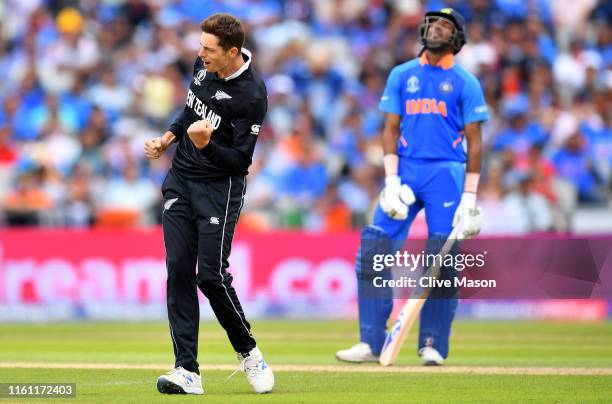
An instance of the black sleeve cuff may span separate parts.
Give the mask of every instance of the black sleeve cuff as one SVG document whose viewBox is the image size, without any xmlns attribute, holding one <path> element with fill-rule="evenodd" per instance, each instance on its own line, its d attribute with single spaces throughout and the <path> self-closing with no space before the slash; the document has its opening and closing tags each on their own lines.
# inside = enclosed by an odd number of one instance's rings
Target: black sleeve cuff
<svg viewBox="0 0 612 404">
<path fill-rule="evenodd" d="M 203 148 L 202 149 L 198 149 L 199 151 L 203 156 L 208 158 L 212 156 L 217 151 L 218 147 L 214 142 L 210 141 L 209 141 L 207 145 Z"/>
<path fill-rule="evenodd" d="M 182 126 L 177 124 L 172 124 L 168 129 L 168 131 L 172 132 L 177 139 L 182 138 L 183 136 L 183 128 Z"/>
<path fill-rule="evenodd" d="M 245 173 L 251 163 L 251 162 L 242 152 L 220 146 L 212 141 L 210 141 L 203 149 L 198 149 L 198 153 L 222 169 L 237 175 L 241 175 Z"/>
</svg>

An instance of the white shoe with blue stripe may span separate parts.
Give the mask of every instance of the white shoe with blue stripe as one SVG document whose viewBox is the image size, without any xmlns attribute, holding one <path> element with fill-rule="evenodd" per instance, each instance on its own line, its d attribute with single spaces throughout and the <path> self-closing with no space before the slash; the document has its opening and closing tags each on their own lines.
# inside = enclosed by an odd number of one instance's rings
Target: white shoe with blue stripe
<svg viewBox="0 0 612 404">
<path fill-rule="evenodd" d="M 197 373 L 186 370 L 182 367 L 178 367 L 171 370 L 167 373 L 159 377 L 157 381 L 157 388 L 160 393 L 167 394 L 196 394 L 200 395 L 204 393 L 201 380 L 201 376 Z"/>
<path fill-rule="evenodd" d="M 246 372 L 248 382 L 252 387 L 255 393 L 261 394 L 271 392 L 274 385 L 274 376 L 272 371 L 265 361 L 261 352 L 257 347 L 255 347 L 245 356 L 239 353 L 237 355 L 239 362 L 241 360 L 240 369 Z"/>
</svg>

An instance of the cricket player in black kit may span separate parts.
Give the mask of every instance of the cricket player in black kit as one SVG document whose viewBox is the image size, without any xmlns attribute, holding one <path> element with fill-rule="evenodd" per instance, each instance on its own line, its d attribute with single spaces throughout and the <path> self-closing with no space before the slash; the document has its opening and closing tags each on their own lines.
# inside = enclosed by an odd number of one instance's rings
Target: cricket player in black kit
<svg viewBox="0 0 612 404">
<path fill-rule="evenodd" d="M 203 21 L 200 47 L 184 109 L 163 136 L 145 141 L 145 154 L 150 159 L 158 158 L 174 141 L 178 144 L 171 168 L 162 186 L 164 205 L 162 222 L 168 274 L 167 287 L 167 307 L 175 358 L 175 368 L 158 379 L 157 386 L 160 393 L 179 393 L 202 394 L 203 390 L 197 361 L 199 318 L 198 287 L 207 298 L 218 320 L 225 330 L 252 387 L 256 393 L 271 392 L 275 379 L 257 346 L 232 283 L 232 275 L 226 271 L 235 227 L 241 209 L 246 188 L 246 174 L 251 162 L 256 141 L 267 110 L 267 95 L 264 82 L 251 66 L 251 53 L 243 48 L 244 32 L 240 21 L 228 14 L 215 14 Z"/>
</svg>

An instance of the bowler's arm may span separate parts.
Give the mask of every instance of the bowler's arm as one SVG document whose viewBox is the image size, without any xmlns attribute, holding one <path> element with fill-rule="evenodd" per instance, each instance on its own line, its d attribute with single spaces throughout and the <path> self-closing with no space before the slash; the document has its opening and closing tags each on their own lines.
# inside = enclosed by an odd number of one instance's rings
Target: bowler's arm
<svg viewBox="0 0 612 404">
<path fill-rule="evenodd" d="M 162 141 L 169 145 L 176 141 L 177 137 L 176 138 L 175 134 L 170 131 L 166 131 L 162 136 Z"/>
</svg>

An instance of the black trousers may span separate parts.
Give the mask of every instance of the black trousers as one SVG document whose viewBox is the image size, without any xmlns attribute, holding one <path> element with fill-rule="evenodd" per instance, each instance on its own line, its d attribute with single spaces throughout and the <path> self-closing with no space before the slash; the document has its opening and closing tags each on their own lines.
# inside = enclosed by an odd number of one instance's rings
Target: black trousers
<svg viewBox="0 0 612 404">
<path fill-rule="evenodd" d="M 256 344 L 232 283 L 232 275 L 226 271 L 235 227 L 242 206 L 246 183 L 245 177 L 231 177 L 205 182 L 194 182 L 182 179 L 171 170 L 162 185 L 164 204 L 162 223 L 168 275 L 167 284 L 167 307 L 176 368 L 180 366 L 190 371 L 199 372 L 197 359 L 199 322 L 200 317 L 197 291 L 198 287 L 208 299 L 217 319 L 226 331 L 234 350 L 241 353 L 249 352 Z"/>
</svg>

